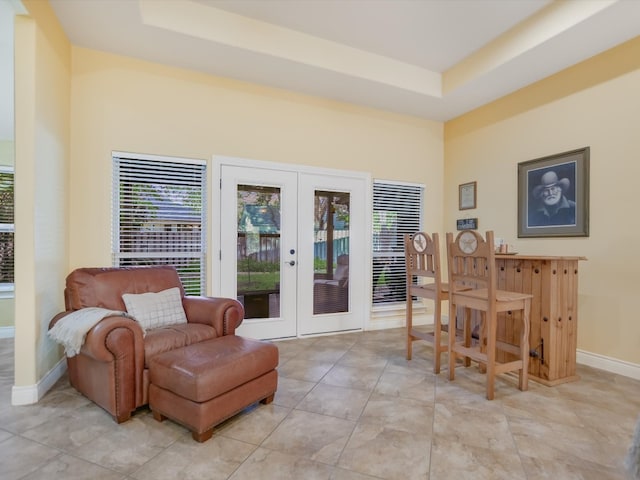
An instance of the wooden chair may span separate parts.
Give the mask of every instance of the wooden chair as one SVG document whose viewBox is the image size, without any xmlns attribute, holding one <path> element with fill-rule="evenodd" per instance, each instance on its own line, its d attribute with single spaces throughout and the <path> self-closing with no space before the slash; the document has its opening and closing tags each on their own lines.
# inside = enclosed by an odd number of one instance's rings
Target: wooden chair
<svg viewBox="0 0 640 480">
<path fill-rule="evenodd" d="M 469 365 L 469 360 L 477 361 L 486 371 L 486 397 L 491 401 L 494 397 L 495 376 L 504 372 L 518 371 L 518 385 L 520 390 L 528 390 L 529 341 L 531 294 L 497 290 L 497 277 L 493 231 L 486 232 L 486 241 L 475 231 L 467 230 L 459 233 L 454 240 L 452 232 L 446 236 L 447 247 L 449 291 L 449 316 L 451 325 L 456 325 L 456 312 L 462 312 L 462 340 L 457 340 L 454 334 L 449 336 L 449 379 L 454 381 L 456 360 L 459 356 L 465 359 L 465 365 Z M 507 322 L 522 321 L 520 345 L 512 345 L 497 340 L 498 314 L 504 312 L 500 318 Z M 472 343 L 471 334 L 471 309 L 481 312 L 477 317 L 481 323 L 479 341 Z M 496 356 L 498 349 L 515 355 L 515 360 L 498 363 Z"/>
<path fill-rule="evenodd" d="M 412 360 L 412 342 L 418 340 L 425 340 L 433 345 L 434 359 L 434 373 L 439 374 L 441 353 L 447 351 L 448 343 L 442 343 L 441 333 L 448 330 L 447 325 L 442 325 L 441 318 L 441 302 L 448 299 L 448 285 L 441 280 L 439 238 L 436 232 L 431 238 L 427 233 L 419 232 L 413 234 L 405 234 L 404 239 L 406 267 L 406 318 L 407 340 L 407 359 Z M 423 332 L 413 328 L 413 296 L 433 300 L 434 304 L 434 332 Z"/>
</svg>

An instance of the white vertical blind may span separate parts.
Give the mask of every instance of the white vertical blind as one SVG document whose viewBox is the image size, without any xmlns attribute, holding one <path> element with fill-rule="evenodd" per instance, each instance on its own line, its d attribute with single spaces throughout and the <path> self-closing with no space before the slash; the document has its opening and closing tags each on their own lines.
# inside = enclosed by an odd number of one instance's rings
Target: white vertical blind
<svg viewBox="0 0 640 480">
<path fill-rule="evenodd" d="M 423 195 L 424 187 L 420 185 L 376 180 L 373 185 L 373 267 L 372 291 L 374 305 L 400 302 L 404 302 L 406 298 L 406 273 L 404 255 L 404 234 L 419 231 L 422 225 Z"/>
<path fill-rule="evenodd" d="M 0 170 L 0 283 L 12 288 L 14 281 L 14 176 L 13 169 L 2 167 Z"/>
<path fill-rule="evenodd" d="M 204 162 L 144 156 L 137 158 L 114 154 L 113 183 L 113 262 L 115 266 L 175 265 L 187 293 L 193 295 L 205 295 L 206 211 L 206 166 Z"/>
</svg>

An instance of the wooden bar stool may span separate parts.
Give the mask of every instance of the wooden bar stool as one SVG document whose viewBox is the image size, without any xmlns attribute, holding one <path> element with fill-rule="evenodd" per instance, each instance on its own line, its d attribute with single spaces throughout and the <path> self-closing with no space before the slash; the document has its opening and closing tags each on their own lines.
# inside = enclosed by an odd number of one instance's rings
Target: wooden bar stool
<svg viewBox="0 0 640 480">
<path fill-rule="evenodd" d="M 413 234 L 406 234 L 404 238 L 406 267 L 406 318 L 407 340 L 407 359 L 412 360 L 412 342 L 418 340 L 425 340 L 433 345 L 434 359 L 434 373 L 438 374 L 440 370 L 442 352 L 446 352 L 448 348 L 448 343 L 442 343 L 441 333 L 448 330 L 448 325 L 442 325 L 441 316 L 441 302 L 448 299 L 448 285 L 441 281 L 439 240 L 438 234 L 434 233 L 431 238 L 427 233 L 421 232 Z M 424 332 L 417 330 L 413 327 L 413 296 L 420 298 L 434 300 L 434 332 Z"/>
<path fill-rule="evenodd" d="M 486 232 L 486 241 L 475 231 L 467 230 L 459 233 L 454 240 L 452 232 L 446 235 L 447 247 L 449 290 L 449 312 L 450 324 L 455 325 L 456 311 L 463 311 L 463 331 L 462 340 L 458 341 L 453 334 L 449 336 L 449 379 L 454 381 L 456 358 L 463 357 L 467 366 L 469 359 L 477 362 L 486 369 L 486 397 L 491 401 L 494 397 L 495 375 L 511 371 L 518 371 L 518 385 L 520 390 L 528 390 L 528 379 L 530 308 L 532 295 L 497 289 L 497 278 L 493 231 Z M 508 321 L 523 321 L 519 345 L 513 345 L 497 340 L 498 315 L 501 311 L 506 313 L 500 317 Z M 471 340 L 471 310 L 478 310 L 481 323 L 479 341 L 474 345 Z M 505 351 L 516 356 L 516 360 L 499 363 L 496 357 L 497 350 Z M 522 314 L 516 314 L 521 310 Z"/>
</svg>

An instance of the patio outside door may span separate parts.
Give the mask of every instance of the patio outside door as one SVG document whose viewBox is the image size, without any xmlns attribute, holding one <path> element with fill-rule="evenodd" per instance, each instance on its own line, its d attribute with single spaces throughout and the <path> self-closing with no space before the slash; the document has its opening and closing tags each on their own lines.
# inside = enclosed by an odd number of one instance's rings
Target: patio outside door
<svg viewBox="0 0 640 480">
<path fill-rule="evenodd" d="M 237 333 L 254 338 L 281 338 L 362 328 L 364 320 L 366 284 L 350 282 L 353 271 L 366 271 L 366 248 L 353 248 L 360 239 L 366 245 L 364 208 L 366 185 L 365 180 L 266 168 L 221 164 L 220 230 L 221 234 L 220 283 L 222 296 L 237 298 L 245 306 L 245 319 Z"/>
</svg>

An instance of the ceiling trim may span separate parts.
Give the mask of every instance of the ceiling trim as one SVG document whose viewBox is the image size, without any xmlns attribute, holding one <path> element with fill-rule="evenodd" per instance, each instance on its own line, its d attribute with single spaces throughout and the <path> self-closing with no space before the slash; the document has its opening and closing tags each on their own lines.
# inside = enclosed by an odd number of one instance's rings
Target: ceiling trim
<svg viewBox="0 0 640 480">
<path fill-rule="evenodd" d="M 375 82 L 432 97 L 440 97 L 442 93 L 441 75 L 420 67 L 337 43 L 307 34 L 191 1 L 179 0 L 138 0 L 143 24 L 187 36 L 279 58 L 310 66 Z"/>
<path fill-rule="evenodd" d="M 492 41 L 482 48 L 452 67 L 443 74 L 443 94 L 447 94 L 483 75 L 500 67 L 569 30 L 585 20 L 597 14 L 615 4 L 619 0 L 605 0 L 598 2 L 571 2 L 565 1 L 552 3 Z"/>
</svg>

